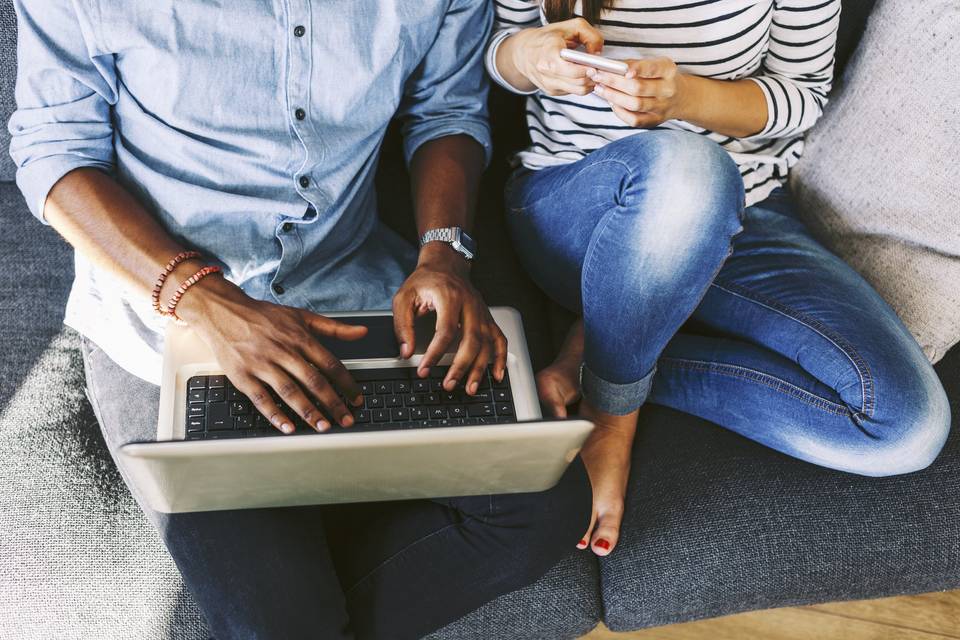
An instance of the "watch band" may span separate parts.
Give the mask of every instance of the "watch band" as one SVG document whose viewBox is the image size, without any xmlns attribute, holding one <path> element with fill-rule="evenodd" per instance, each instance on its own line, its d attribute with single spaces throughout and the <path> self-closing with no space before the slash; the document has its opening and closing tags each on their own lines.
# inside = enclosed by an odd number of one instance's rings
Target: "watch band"
<svg viewBox="0 0 960 640">
<path fill-rule="evenodd" d="M 420 247 L 430 242 L 439 241 L 450 243 L 458 241 L 460 227 L 448 227 L 429 230 L 422 235 L 420 239 Z"/>
<path fill-rule="evenodd" d="M 443 242 L 449 244 L 451 248 L 462 256 L 468 261 L 472 261 L 476 257 L 477 251 L 476 242 L 465 232 L 459 227 L 435 228 L 427 231 L 420 237 L 420 247 L 422 248 L 425 244 L 436 241 Z"/>
</svg>

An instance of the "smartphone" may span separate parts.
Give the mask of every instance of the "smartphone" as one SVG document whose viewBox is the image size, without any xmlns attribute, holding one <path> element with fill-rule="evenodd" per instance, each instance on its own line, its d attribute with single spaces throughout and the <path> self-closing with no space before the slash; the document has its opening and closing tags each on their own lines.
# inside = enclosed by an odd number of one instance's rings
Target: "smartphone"
<svg viewBox="0 0 960 640">
<path fill-rule="evenodd" d="M 564 49 L 560 51 L 560 57 L 565 60 L 578 64 L 621 75 L 625 75 L 628 70 L 628 65 L 624 62 L 572 49 Z"/>
</svg>

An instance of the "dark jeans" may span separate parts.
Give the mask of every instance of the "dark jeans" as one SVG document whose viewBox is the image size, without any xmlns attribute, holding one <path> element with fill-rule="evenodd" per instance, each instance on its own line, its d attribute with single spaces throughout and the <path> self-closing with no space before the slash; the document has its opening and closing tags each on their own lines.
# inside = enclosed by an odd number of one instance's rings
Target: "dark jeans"
<svg viewBox="0 0 960 640">
<path fill-rule="evenodd" d="M 140 505 L 158 530 L 217 639 L 384 638 L 416 638 L 446 625 L 501 594 L 529 585 L 572 550 L 589 523 L 592 496 L 585 471 L 578 457 L 554 488 L 540 493 L 345 505 L 162 514 Z M 159 388 L 125 372 L 89 341 L 84 340 L 83 350 L 89 396 L 111 452 L 125 442 L 155 439 Z"/>
<path fill-rule="evenodd" d="M 942 447 L 949 431 L 950 407 L 941 383 L 913 337 L 875 290 L 849 266 L 826 249 L 804 228 L 784 188 L 739 214 L 743 181 L 730 157 L 715 143 L 693 133 L 652 131 L 616 140 L 576 162 L 531 172 L 520 171 L 507 186 L 508 219 L 515 244 L 532 277 L 556 301 L 583 314 L 585 334 L 583 393 L 598 408 L 626 414 L 647 400 L 697 415 L 791 456 L 836 469 L 872 476 L 906 473 L 929 466 Z"/>
</svg>

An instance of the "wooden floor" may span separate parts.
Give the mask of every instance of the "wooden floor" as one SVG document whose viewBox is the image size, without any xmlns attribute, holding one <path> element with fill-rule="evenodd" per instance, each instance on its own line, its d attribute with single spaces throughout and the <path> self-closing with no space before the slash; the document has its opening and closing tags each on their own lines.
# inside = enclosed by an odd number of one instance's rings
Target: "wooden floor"
<svg viewBox="0 0 960 640">
<path fill-rule="evenodd" d="M 883 599 L 759 611 L 627 633 L 614 633 L 601 626 L 580 640 L 929 640 L 960 639 L 960 590 Z"/>
</svg>

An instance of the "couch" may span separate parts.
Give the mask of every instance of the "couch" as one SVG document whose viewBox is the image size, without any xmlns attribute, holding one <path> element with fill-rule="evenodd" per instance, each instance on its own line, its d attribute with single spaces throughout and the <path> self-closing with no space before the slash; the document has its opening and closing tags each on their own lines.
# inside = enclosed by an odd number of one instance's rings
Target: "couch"
<svg viewBox="0 0 960 640">
<path fill-rule="evenodd" d="M 957 588 L 960 582 L 960 437 L 954 432 L 936 463 L 924 471 L 900 477 L 868 479 L 823 469 L 781 455 L 699 419 L 654 405 L 643 408 L 622 536 L 616 552 L 601 561 L 587 553 L 572 553 L 533 585 L 497 599 L 433 635 L 432 639 L 576 638 L 602 621 L 612 630 L 631 630 L 755 609 Z M 84 395 L 82 365 L 76 334 L 62 326 L 64 304 L 72 277 L 71 248 L 32 218 L 14 184 L 12 163 L 0 159 L 0 437 L 0 639 L 207 639 L 204 621 L 159 540 L 121 482 Z M 536 367 L 546 364 L 571 318 L 554 308 L 522 273 L 504 231 L 501 190 L 507 172 L 506 155 L 524 143 L 519 101 L 498 91 L 492 94 L 497 154 L 483 182 L 478 235 L 483 252 L 475 271 L 476 282 L 490 303 L 520 308 Z M 392 130 L 381 164 L 377 183 L 388 222 L 411 238 L 407 179 Z M 15 67 L 15 27 L 10 0 L 0 0 L 0 120 L 9 116 Z M 838 78 L 851 55 L 847 73 L 856 73 L 857 43 L 873 3 L 846 1 L 838 58 Z M 960 411 L 960 350 L 952 349 L 937 366 L 956 416 Z"/>
</svg>

